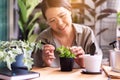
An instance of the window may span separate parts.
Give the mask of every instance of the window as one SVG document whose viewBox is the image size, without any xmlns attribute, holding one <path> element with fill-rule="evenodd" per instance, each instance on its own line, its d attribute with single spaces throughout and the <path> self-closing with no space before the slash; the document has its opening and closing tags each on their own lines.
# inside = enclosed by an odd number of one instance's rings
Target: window
<svg viewBox="0 0 120 80">
<path fill-rule="evenodd" d="M 8 6 L 9 0 L 1 0 L 0 7 L 0 40 L 8 40 L 8 32 L 9 34 L 8 27 L 8 16 L 9 12 L 7 11 L 9 11 Z"/>
</svg>

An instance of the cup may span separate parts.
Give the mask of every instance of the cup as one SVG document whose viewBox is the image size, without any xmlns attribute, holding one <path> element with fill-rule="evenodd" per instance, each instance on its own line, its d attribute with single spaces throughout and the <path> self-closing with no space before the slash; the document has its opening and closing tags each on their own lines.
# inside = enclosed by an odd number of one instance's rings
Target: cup
<svg viewBox="0 0 120 80">
<path fill-rule="evenodd" d="M 102 55 L 96 55 L 98 54 L 94 55 L 91 55 L 88 54 L 84 55 L 84 60 L 85 68 L 87 72 L 100 72 L 102 60 Z"/>
</svg>

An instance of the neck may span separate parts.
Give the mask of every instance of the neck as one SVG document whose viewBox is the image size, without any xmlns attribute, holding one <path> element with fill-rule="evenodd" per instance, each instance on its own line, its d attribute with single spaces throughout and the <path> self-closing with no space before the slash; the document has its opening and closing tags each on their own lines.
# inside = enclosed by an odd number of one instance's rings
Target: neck
<svg viewBox="0 0 120 80">
<path fill-rule="evenodd" d="M 66 46 L 66 47 L 70 47 L 71 46 L 73 42 L 75 37 L 75 33 L 74 29 L 71 29 L 71 30 L 66 33 L 67 34 L 63 34 L 57 35 L 59 34 L 53 34 L 56 39 L 57 39 L 60 44 Z"/>
<path fill-rule="evenodd" d="M 74 35 L 75 32 L 73 27 L 69 28 L 69 30 L 63 33 L 58 33 L 53 31 L 53 34 L 54 36 L 59 38 L 60 36 L 60 38 L 63 37 L 63 38 L 66 37 L 64 38 L 68 37 L 68 38 Z"/>
</svg>

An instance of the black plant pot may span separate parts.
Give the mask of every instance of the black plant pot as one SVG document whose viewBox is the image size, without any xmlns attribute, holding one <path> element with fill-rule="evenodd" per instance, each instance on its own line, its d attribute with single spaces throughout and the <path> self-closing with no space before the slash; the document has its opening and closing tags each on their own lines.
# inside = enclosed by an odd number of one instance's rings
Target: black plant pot
<svg viewBox="0 0 120 80">
<path fill-rule="evenodd" d="M 61 58 L 60 56 L 60 63 L 61 71 L 72 71 L 74 60 L 74 58 Z"/>
<path fill-rule="evenodd" d="M 16 62 L 14 62 L 11 64 L 12 70 L 15 69 L 21 68 L 22 69 L 26 69 L 28 68 L 24 65 L 23 61 L 22 61 L 24 56 L 22 55 L 24 54 L 18 54 L 20 55 L 16 56 L 15 60 L 16 58 Z"/>
</svg>

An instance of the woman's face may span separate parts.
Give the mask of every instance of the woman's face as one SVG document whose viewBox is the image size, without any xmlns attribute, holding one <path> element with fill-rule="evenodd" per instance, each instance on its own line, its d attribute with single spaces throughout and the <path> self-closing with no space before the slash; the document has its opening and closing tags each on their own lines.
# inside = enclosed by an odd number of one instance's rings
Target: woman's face
<svg viewBox="0 0 120 80">
<path fill-rule="evenodd" d="M 72 28 L 71 25 L 72 27 L 72 23 L 71 12 L 65 8 L 61 7 L 53 7 L 55 8 L 51 8 L 47 9 L 46 13 L 45 13 L 47 20 L 48 23 L 55 33 L 61 34 L 65 34 L 69 32 Z"/>
</svg>

